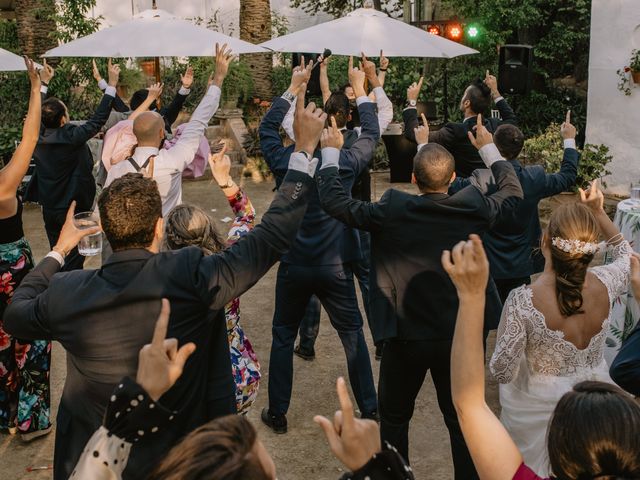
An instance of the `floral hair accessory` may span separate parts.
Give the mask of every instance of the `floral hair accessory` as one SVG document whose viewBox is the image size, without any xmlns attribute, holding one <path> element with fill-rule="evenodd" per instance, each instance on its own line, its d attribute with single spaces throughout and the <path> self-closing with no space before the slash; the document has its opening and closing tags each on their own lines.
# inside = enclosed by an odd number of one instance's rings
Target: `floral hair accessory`
<svg viewBox="0 0 640 480">
<path fill-rule="evenodd" d="M 581 241 L 582 240 L 569 240 L 558 237 L 552 237 L 552 245 L 562 251 L 574 255 L 580 254 L 581 255 L 591 254 L 592 255 L 597 253 L 600 247 L 599 244 Z"/>
</svg>

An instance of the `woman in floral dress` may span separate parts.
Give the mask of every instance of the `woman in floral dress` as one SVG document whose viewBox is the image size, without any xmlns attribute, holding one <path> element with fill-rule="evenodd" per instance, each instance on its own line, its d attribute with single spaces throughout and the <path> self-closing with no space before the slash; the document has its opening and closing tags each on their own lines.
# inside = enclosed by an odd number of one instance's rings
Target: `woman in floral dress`
<svg viewBox="0 0 640 480">
<path fill-rule="evenodd" d="M 251 231 L 255 221 L 255 210 L 245 192 L 234 183 L 230 175 L 230 160 L 225 154 L 226 146 L 221 151 L 210 156 L 209 161 L 214 177 L 226 196 L 234 213 L 235 218 L 228 234 L 226 242 L 220 239 L 212 220 L 202 208 L 189 204 L 182 204 L 171 210 L 165 219 L 165 231 L 163 249 L 174 250 L 189 246 L 198 246 L 207 255 L 212 255 L 232 244 Z M 252 346 L 240 325 L 240 299 L 236 298 L 225 306 L 225 314 L 233 375 L 236 388 L 236 406 L 238 414 L 246 414 L 257 396 L 260 377 L 260 366 Z"/>
<path fill-rule="evenodd" d="M 41 111 L 40 78 L 32 61 L 25 59 L 31 84 L 29 108 L 23 129 L 22 139 L 11 160 L 0 172 L 0 431 L 7 430 L 14 435 L 18 430 L 27 441 L 50 432 L 51 427 L 50 420 L 49 375 L 51 344 L 47 341 L 22 342 L 10 336 L 4 331 L 2 319 L 6 307 L 10 302 L 15 290 L 34 264 L 30 247 L 24 236 L 22 221 L 22 202 L 17 193 L 20 184 L 28 169 L 39 135 Z"/>
</svg>

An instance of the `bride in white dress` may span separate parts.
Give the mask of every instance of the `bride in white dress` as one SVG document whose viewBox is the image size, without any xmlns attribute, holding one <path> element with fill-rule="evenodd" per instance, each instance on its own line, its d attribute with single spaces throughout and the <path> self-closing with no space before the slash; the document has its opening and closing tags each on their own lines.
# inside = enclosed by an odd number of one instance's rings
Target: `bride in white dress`
<svg viewBox="0 0 640 480">
<path fill-rule="evenodd" d="M 577 383 L 586 380 L 598 380 L 612 383 L 603 354 L 603 348 L 610 319 L 612 302 L 628 288 L 631 248 L 605 213 L 603 207 L 603 195 L 594 182 L 587 192 L 581 190 L 582 204 L 565 205 L 554 212 L 542 241 L 542 250 L 545 257 L 545 270 L 531 286 L 524 286 L 512 291 L 505 304 L 498 332 L 496 348 L 490 363 L 491 372 L 500 383 L 501 420 L 522 453 L 525 463 L 540 476 L 545 478 L 550 475 L 546 444 L 547 425 L 558 400 Z M 588 268 L 599 248 L 610 248 L 614 261 L 608 265 Z M 598 244 L 600 238 L 609 239 L 604 246 Z"/>
</svg>

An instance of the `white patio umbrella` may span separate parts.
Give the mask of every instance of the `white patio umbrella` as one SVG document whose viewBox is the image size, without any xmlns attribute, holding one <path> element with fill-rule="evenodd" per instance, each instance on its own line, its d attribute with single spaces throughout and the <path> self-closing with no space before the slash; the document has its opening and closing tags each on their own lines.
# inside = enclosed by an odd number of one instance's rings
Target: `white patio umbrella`
<svg viewBox="0 0 640 480">
<path fill-rule="evenodd" d="M 0 71 L 26 71 L 26 67 L 24 61 L 22 57 L 6 50 L 0 48 Z M 39 68 L 41 68 L 41 65 L 37 64 L 35 65 Z"/>
<path fill-rule="evenodd" d="M 369 8 L 359 8 L 343 17 L 264 42 L 260 45 L 276 52 L 297 52 L 322 53 L 326 47 L 335 55 L 358 55 L 363 52 L 368 56 L 378 56 L 382 49 L 386 57 L 406 57 L 453 58 L 458 56 L 478 53 L 476 50 L 433 34 L 390 17 L 385 13 Z"/>
<path fill-rule="evenodd" d="M 191 23 L 161 9 L 151 9 L 142 12 L 130 20 L 59 46 L 46 52 L 45 57 L 172 57 L 195 56 L 213 56 L 216 41 L 220 45 L 227 43 L 235 54 L 248 53 L 262 53 L 266 51 L 264 48 Z"/>
</svg>

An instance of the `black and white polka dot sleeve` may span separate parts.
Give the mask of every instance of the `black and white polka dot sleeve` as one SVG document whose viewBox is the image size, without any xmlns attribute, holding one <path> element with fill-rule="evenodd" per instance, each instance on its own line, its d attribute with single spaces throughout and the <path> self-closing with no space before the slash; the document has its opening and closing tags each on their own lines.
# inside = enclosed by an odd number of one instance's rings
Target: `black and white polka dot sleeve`
<svg viewBox="0 0 640 480">
<path fill-rule="evenodd" d="M 70 478 L 71 479 L 85 479 L 90 478 L 95 480 L 120 479 L 126 466 L 132 445 L 141 442 L 152 441 L 155 434 L 168 426 L 173 420 L 177 413 L 168 410 L 150 398 L 142 387 L 129 378 L 125 378 L 115 389 L 108 403 L 103 426 L 96 431 L 87 444 L 83 453 Z"/>
<path fill-rule="evenodd" d="M 414 480 L 414 475 L 411 469 L 394 447 L 386 443 L 382 451 L 372 457 L 370 461 L 360 469 L 355 472 L 346 474 L 342 478 L 342 480 Z"/>
</svg>

